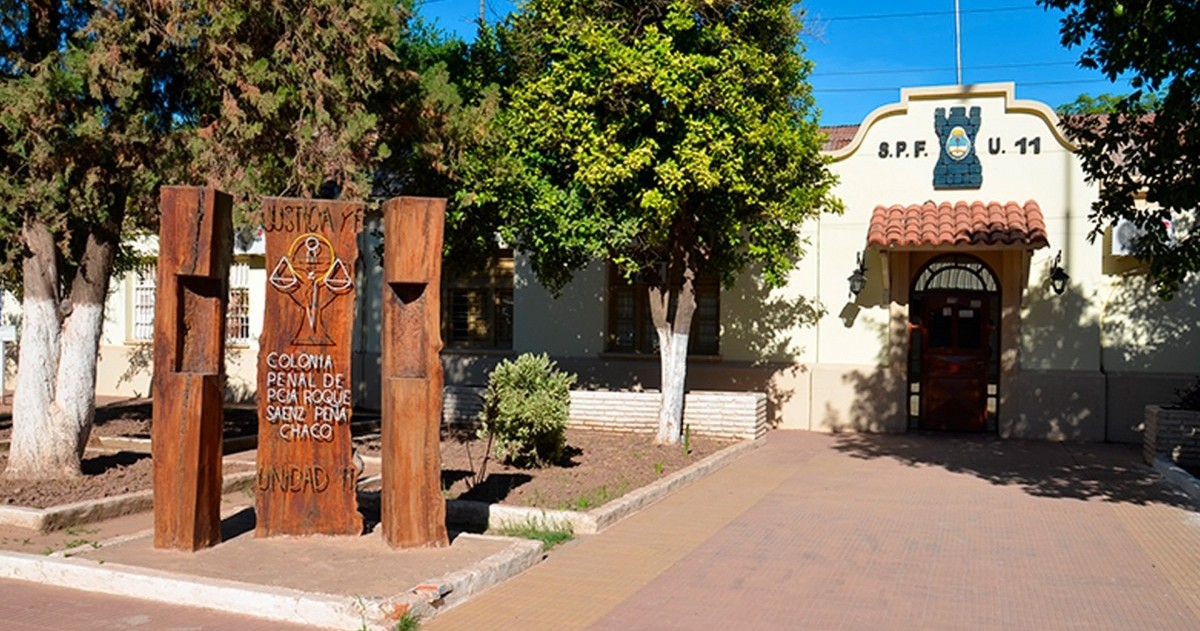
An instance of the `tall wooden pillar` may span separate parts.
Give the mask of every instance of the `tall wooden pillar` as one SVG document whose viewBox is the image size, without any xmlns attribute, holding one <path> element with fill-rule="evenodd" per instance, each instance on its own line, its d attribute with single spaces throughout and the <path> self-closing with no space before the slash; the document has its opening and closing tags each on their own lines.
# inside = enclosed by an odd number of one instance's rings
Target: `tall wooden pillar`
<svg viewBox="0 0 1200 631">
<path fill-rule="evenodd" d="M 155 547 L 194 551 L 220 543 L 220 501 L 222 482 L 223 397 L 225 380 L 224 359 L 229 267 L 232 254 L 231 196 L 213 189 L 189 187 L 164 187 L 161 192 L 161 222 L 155 305 L 152 448 L 154 488 Z"/>
<path fill-rule="evenodd" d="M 381 524 L 383 537 L 391 547 L 429 547 L 449 545 L 445 523 L 445 501 L 441 491 L 440 433 L 443 377 L 439 354 L 442 346 L 440 330 L 440 285 L 445 199 L 401 197 L 384 203 L 385 239 L 382 356 L 382 463 Z"/>
</svg>

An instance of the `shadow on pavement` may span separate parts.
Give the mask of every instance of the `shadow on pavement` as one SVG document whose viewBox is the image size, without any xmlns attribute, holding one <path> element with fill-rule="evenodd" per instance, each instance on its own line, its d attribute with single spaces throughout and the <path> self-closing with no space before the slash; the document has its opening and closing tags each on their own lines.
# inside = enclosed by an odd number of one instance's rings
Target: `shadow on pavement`
<svg viewBox="0 0 1200 631">
<path fill-rule="evenodd" d="M 1164 483 L 1156 472 L 1142 462 L 1140 448 L 1129 445 L 1093 444 L 1006 440 L 991 436 L 932 433 L 923 433 L 900 435 L 841 434 L 836 436 L 835 449 L 852 457 L 865 459 L 890 458 L 910 466 L 938 466 L 951 472 L 971 475 L 996 485 L 1017 486 L 1032 496 L 1138 504 L 1164 504 L 1196 511 L 1197 505 L 1187 496 Z"/>
</svg>

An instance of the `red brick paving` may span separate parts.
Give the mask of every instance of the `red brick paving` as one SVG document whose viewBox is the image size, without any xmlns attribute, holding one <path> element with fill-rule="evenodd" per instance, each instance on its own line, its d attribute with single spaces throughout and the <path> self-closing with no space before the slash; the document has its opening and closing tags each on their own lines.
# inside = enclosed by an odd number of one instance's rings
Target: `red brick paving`
<svg viewBox="0 0 1200 631">
<path fill-rule="evenodd" d="M 837 436 L 775 431 L 764 448 L 599 535 L 578 542 L 527 573 L 430 622 L 428 629 L 791 629 L 1200 629 L 1200 521 L 1190 504 L 1156 483 L 1152 472 L 1137 462 L 1137 450 L 1121 446 L 1015 442 L 947 436 Z"/>
</svg>

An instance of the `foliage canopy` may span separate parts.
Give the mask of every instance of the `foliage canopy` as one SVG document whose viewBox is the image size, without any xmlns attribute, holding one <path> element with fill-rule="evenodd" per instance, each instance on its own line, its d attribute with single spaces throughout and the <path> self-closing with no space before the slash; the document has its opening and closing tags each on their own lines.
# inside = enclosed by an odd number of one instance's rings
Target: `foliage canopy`
<svg viewBox="0 0 1200 631">
<path fill-rule="evenodd" d="M 1061 31 L 1063 45 L 1082 48 L 1080 66 L 1099 70 L 1112 81 L 1128 75 L 1135 91 L 1116 102 L 1107 116 L 1069 116 L 1063 121 L 1071 138 L 1078 142 L 1086 173 L 1100 185 L 1100 197 L 1092 208 L 1093 237 L 1120 218 L 1132 220 L 1147 236 L 1138 241 L 1136 255 L 1150 263 L 1150 273 L 1161 296 L 1170 297 L 1189 275 L 1200 270 L 1200 230 L 1196 223 L 1200 197 L 1200 84 L 1200 7 L 1194 2 L 1107 1 L 1091 0 L 1038 0 L 1043 7 L 1064 10 Z M 1141 208 L 1135 201 L 1144 192 L 1147 205 Z M 1165 220 L 1173 223 L 1174 239 L 1166 228 Z"/>
<path fill-rule="evenodd" d="M 613 261 L 627 278 L 667 261 L 669 275 L 677 276 L 686 268 L 719 275 L 727 281 L 753 261 L 769 283 L 780 284 L 802 251 L 797 227 L 820 210 L 840 208 L 829 192 L 834 179 L 820 153 L 822 140 L 807 77 L 812 65 L 801 56 L 799 17 L 790 1 L 679 0 L 615 3 L 593 0 L 531 0 L 505 27 L 513 83 L 495 120 L 496 132 L 480 151 L 484 155 L 465 176 L 461 204 L 495 207 L 505 239 L 529 255 L 536 274 L 550 289 L 561 289 L 574 272 L 593 259 Z"/>
</svg>

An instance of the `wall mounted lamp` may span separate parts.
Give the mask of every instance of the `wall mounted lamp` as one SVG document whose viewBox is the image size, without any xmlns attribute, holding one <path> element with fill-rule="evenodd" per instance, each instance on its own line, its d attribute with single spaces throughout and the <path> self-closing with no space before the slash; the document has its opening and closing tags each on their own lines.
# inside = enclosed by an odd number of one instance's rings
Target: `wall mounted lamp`
<svg viewBox="0 0 1200 631">
<path fill-rule="evenodd" d="M 866 267 L 861 252 L 856 254 L 856 268 L 848 278 L 850 292 L 853 297 L 857 297 L 865 287 L 866 283 Z"/>
<path fill-rule="evenodd" d="M 1053 291 L 1058 295 L 1062 295 L 1066 290 L 1070 277 L 1061 265 L 1062 255 L 1061 249 L 1057 254 L 1050 269 L 1049 277 Z"/>
</svg>

